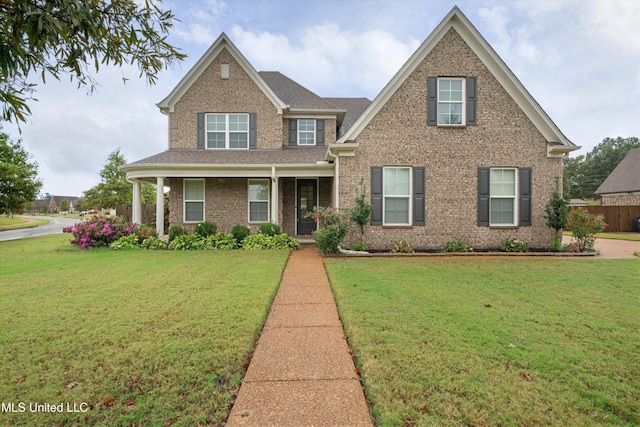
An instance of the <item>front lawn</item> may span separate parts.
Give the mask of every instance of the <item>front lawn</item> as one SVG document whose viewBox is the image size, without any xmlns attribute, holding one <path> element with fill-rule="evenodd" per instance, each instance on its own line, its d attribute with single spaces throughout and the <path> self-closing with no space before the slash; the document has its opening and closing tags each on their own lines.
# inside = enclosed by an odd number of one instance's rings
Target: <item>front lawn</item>
<svg viewBox="0 0 640 427">
<path fill-rule="evenodd" d="M 16 229 L 36 227 L 36 226 L 48 224 L 51 221 L 42 219 L 32 218 L 34 219 L 29 218 L 17 217 L 12 218 L 4 216 L 0 216 L 0 231 Z"/>
<path fill-rule="evenodd" d="M 460 258 L 376 258 L 346 259 L 332 258 L 325 261 L 346 333 L 361 373 L 376 426 L 487 425 L 640 425 L 640 314 L 640 264 L 639 260 Z"/>
<path fill-rule="evenodd" d="M 634 241 L 640 241 L 640 233 L 617 233 L 605 232 L 603 233 L 597 233 L 595 237 L 605 239 L 623 240 Z M 573 236 L 572 231 L 563 231 L 563 235 L 569 236 Z"/>
<path fill-rule="evenodd" d="M 3 374 L 0 389 L 3 403 L 25 404 L 25 413 L 2 413 L 2 424 L 16 426 L 49 425 L 175 425 L 180 426 L 217 425 L 226 418 L 281 277 L 289 251 L 200 251 L 194 252 L 96 249 L 84 252 L 69 244 L 69 234 L 0 243 L 0 300 L 2 304 L 0 315 L 0 370 Z M 32 404 L 70 405 L 88 412 L 30 413 Z"/>
</svg>

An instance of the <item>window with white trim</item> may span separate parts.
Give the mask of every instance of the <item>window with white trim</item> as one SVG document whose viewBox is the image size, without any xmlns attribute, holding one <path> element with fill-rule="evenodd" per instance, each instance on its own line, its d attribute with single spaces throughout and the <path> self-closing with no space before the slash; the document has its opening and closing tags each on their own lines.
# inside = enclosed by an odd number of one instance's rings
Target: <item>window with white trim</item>
<svg viewBox="0 0 640 427">
<path fill-rule="evenodd" d="M 383 225 L 411 225 L 411 167 L 383 167 Z"/>
<path fill-rule="evenodd" d="M 249 149 L 249 114 L 206 114 L 206 125 L 205 129 L 206 133 L 206 148 L 211 149 Z"/>
<path fill-rule="evenodd" d="M 184 222 L 200 222 L 204 221 L 205 179 L 184 179 Z"/>
<path fill-rule="evenodd" d="M 269 179 L 264 179 L 262 180 L 248 180 L 248 200 L 249 222 L 269 222 Z"/>
<path fill-rule="evenodd" d="M 490 225 L 516 225 L 517 195 L 517 170 L 514 168 L 492 168 L 490 171 L 490 202 Z"/>
<path fill-rule="evenodd" d="M 298 119 L 298 134 L 297 141 L 298 145 L 315 145 L 315 136 L 316 132 L 315 128 L 316 124 L 316 119 Z"/>
<path fill-rule="evenodd" d="M 465 122 L 465 107 L 464 103 L 465 97 L 465 79 L 461 78 L 438 78 L 437 121 L 437 125 L 463 125 Z"/>
</svg>

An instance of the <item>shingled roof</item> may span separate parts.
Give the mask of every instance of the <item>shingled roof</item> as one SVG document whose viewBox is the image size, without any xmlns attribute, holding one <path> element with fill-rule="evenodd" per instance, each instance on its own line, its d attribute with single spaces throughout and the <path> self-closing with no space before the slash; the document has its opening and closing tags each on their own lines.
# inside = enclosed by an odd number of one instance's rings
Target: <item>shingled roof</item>
<svg viewBox="0 0 640 427">
<path fill-rule="evenodd" d="M 316 164 L 316 162 L 325 160 L 326 147 L 284 147 L 280 149 L 231 150 L 175 149 L 171 149 L 126 165 L 122 170 L 149 165 L 204 165 L 282 165 L 286 164 L 293 165 Z"/>
<path fill-rule="evenodd" d="M 632 149 L 605 180 L 596 191 L 595 194 L 624 193 L 635 192 L 640 191 L 640 147 Z"/>
<path fill-rule="evenodd" d="M 340 110 L 340 108 L 321 97 L 279 72 L 275 71 L 261 71 L 258 74 L 280 99 L 291 108 L 298 109 L 338 110 Z"/>
<path fill-rule="evenodd" d="M 346 110 L 346 114 L 343 120 L 338 137 L 340 137 L 349 130 L 349 129 L 366 109 L 368 108 L 372 101 L 367 98 L 324 98 L 324 99 L 342 109 Z"/>
</svg>

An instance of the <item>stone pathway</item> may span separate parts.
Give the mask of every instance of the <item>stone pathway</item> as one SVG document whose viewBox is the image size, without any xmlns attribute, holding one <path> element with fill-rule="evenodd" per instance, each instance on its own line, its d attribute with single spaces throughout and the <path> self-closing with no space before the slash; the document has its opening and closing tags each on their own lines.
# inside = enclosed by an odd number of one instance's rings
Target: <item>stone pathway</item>
<svg viewBox="0 0 640 427">
<path fill-rule="evenodd" d="M 315 245 L 304 245 L 301 251 L 292 251 L 284 272 L 282 281 L 227 423 L 229 427 L 238 426 L 373 426 L 362 389 L 346 340 L 322 260 Z"/>
</svg>

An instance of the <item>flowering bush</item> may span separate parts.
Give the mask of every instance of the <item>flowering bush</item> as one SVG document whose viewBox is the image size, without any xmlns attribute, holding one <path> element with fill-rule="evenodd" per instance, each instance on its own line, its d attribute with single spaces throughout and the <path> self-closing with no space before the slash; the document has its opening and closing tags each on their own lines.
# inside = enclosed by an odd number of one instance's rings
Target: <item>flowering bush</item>
<svg viewBox="0 0 640 427">
<path fill-rule="evenodd" d="M 310 212 L 304 215 L 308 218 L 313 218 L 317 225 L 317 229 L 314 233 L 315 240 L 321 253 L 326 254 L 335 253 L 339 252 L 338 247 L 346 236 L 349 229 L 349 218 L 346 214 L 341 213 L 335 208 L 330 208 L 316 207 Z"/>
<path fill-rule="evenodd" d="M 390 251 L 393 253 L 413 253 L 414 251 L 412 246 L 408 241 L 404 240 L 398 240 L 400 241 L 395 241 L 391 243 Z"/>
<path fill-rule="evenodd" d="M 517 239 L 509 238 L 502 241 L 500 247 L 502 251 L 507 252 L 528 252 L 528 243 Z"/>
<path fill-rule="evenodd" d="M 580 252 L 592 251 L 594 246 L 596 234 L 604 231 L 609 226 L 605 223 L 604 216 L 599 214 L 590 214 L 585 208 L 574 208 L 569 214 L 569 222 L 568 224 L 577 243 Z"/>
<path fill-rule="evenodd" d="M 121 217 L 102 217 L 94 216 L 92 218 L 68 227 L 63 228 L 63 232 L 71 233 L 73 237 L 70 243 L 79 245 L 83 250 L 98 247 L 108 246 L 119 238 L 133 234 L 137 236 L 138 226 L 134 223 L 125 223 Z"/>
<path fill-rule="evenodd" d="M 445 251 L 448 252 L 469 252 L 473 251 L 473 246 L 465 241 L 466 240 L 461 239 L 460 240 L 447 242 L 445 246 Z"/>
</svg>

